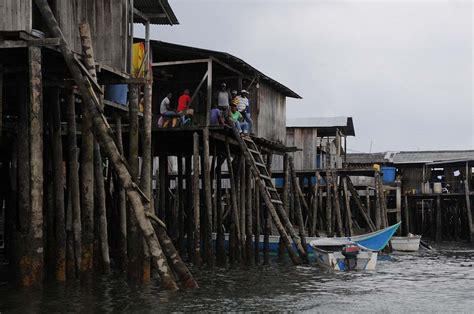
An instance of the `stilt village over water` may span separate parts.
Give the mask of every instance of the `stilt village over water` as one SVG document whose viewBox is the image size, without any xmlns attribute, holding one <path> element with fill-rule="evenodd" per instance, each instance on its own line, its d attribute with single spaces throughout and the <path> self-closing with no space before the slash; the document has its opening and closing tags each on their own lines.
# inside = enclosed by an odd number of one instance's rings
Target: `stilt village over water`
<svg viewBox="0 0 474 314">
<path fill-rule="evenodd" d="M 52 286 L 92 285 L 111 276 L 129 284 L 158 287 L 159 291 L 190 291 L 211 285 L 205 278 L 225 269 L 241 268 L 244 273 L 260 267 L 282 267 L 279 271 L 300 269 L 320 273 L 389 271 L 391 259 L 433 254 L 439 242 L 470 247 L 474 237 L 472 202 L 474 150 L 351 152 L 350 142 L 357 132 L 357 119 L 349 116 L 320 116 L 317 109 L 299 118 L 287 118 L 287 98 L 302 99 L 296 91 L 261 72 L 246 61 L 230 53 L 151 39 L 150 30 L 181 24 L 172 7 L 172 0 L 0 0 L 0 289 L 37 292 Z M 145 30 L 143 38 L 135 37 L 137 27 Z M 2 306 L 0 292 L 0 312 L 16 309 Z M 470 258 L 462 264 L 471 268 Z"/>
</svg>

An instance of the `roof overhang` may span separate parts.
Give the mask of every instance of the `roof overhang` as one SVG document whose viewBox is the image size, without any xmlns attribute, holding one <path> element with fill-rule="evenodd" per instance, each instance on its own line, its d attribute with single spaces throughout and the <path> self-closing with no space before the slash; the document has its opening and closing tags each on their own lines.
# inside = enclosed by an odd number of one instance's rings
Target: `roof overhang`
<svg viewBox="0 0 474 314">
<path fill-rule="evenodd" d="M 167 25 L 175 25 L 180 24 L 170 5 L 167 0 L 133 0 L 134 10 L 134 22 L 143 23 L 150 22 L 150 24 Z"/>
</svg>

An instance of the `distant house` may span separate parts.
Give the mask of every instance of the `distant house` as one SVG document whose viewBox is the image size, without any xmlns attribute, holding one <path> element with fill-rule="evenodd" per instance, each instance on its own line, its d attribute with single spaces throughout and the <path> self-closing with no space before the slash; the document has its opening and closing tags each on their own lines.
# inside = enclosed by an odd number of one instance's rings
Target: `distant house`
<svg viewBox="0 0 474 314">
<path fill-rule="evenodd" d="M 369 167 L 374 164 L 378 164 L 382 166 L 391 166 L 396 168 L 397 174 L 401 179 L 404 192 L 427 193 L 433 190 L 433 183 L 440 182 L 445 186 L 447 185 L 451 192 L 457 191 L 462 192 L 462 181 L 466 179 L 472 180 L 472 168 L 474 165 L 474 150 L 465 150 L 453 151 L 443 150 L 441 151 L 410 151 L 394 152 L 372 153 L 356 153 L 347 155 L 347 164 L 353 167 Z"/>
<path fill-rule="evenodd" d="M 319 168 L 342 168 L 344 162 L 347 149 L 347 136 L 355 136 L 353 121 L 352 117 L 314 117 L 310 118 L 303 118 L 287 119 L 286 128 L 286 146 L 294 146 L 302 150 L 293 153 L 294 155 L 295 168 L 298 170 L 311 170 Z"/>
</svg>

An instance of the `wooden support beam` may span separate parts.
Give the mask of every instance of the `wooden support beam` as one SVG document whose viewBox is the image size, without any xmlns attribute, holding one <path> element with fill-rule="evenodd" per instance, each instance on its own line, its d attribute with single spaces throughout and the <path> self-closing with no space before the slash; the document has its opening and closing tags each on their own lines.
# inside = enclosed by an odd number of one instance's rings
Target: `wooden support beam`
<svg viewBox="0 0 474 314">
<path fill-rule="evenodd" d="M 200 222 L 200 185 L 199 174 L 200 170 L 199 159 L 199 135 L 196 131 L 193 135 L 193 197 L 194 219 L 194 262 L 197 266 L 202 264 L 201 251 Z"/>
<path fill-rule="evenodd" d="M 3 67 L 0 63 L 0 138 L 2 137 L 3 127 Z"/>
<path fill-rule="evenodd" d="M 211 56 L 210 59 L 215 62 L 229 70 L 237 74 L 242 77 L 248 77 L 245 75 L 241 72 L 230 66 L 224 62 L 216 58 Z"/>
<path fill-rule="evenodd" d="M 193 64 L 198 63 L 207 63 L 211 61 L 209 58 L 205 58 L 207 59 L 198 59 L 186 60 L 172 61 L 160 62 L 152 63 L 151 66 L 154 67 L 172 66 L 177 65 Z"/>
<path fill-rule="evenodd" d="M 201 88 L 204 82 L 207 80 L 209 72 L 207 70 L 206 72 L 198 85 L 193 93 L 193 94 L 188 105 L 188 107 L 191 107 L 191 105 L 197 96 L 199 91 Z"/>
<path fill-rule="evenodd" d="M 301 189 L 299 185 L 298 179 L 296 175 L 295 169 L 292 156 L 288 156 L 289 170 L 291 174 L 291 184 L 294 196 L 295 204 L 295 212 L 296 220 L 298 224 L 299 235 L 301 239 L 301 243 L 305 251 L 307 251 L 307 247 L 306 236 L 303 217 L 302 213 L 300 197 L 299 196 L 299 192 L 301 192 Z M 307 255 L 303 256 L 305 264 L 310 262 Z"/>
<path fill-rule="evenodd" d="M 213 267 L 214 263 L 214 254 L 212 244 L 212 232 L 213 228 L 212 223 L 212 185 L 210 172 L 209 147 L 209 128 L 204 128 L 202 133 L 203 147 L 202 155 L 204 167 L 203 168 L 203 184 L 205 200 L 206 210 L 205 232 L 204 237 L 205 248 L 206 262 L 209 267 Z"/>
<path fill-rule="evenodd" d="M 466 205 L 467 220 L 469 233 L 469 240 L 474 243 L 474 228 L 472 214 L 471 203 L 470 192 L 469 183 L 467 179 L 464 182 L 465 191 Z M 466 178 L 467 176 L 469 174 L 466 174 Z"/>
<path fill-rule="evenodd" d="M 28 51 L 29 71 L 29 100 L 28 113 L 29 127 L 28 131 L 29 139 L 29 162 L 30 168 L 27 177 L 30 181 L 29 192 L 29 212 L 26 218 L 27 222 L 24 228 L 26 236 L 23 243 L 24 249 L 21 254 L 19 262 L 20 268 L 20 285 L 26 287 L 41 286 L 43 279 L 43 266 L 44 262 L 43 253 L 43 148 L 43 132 L 42 95 L 42 58 L 41 49 L 37 47 L 29 47 Z"/>
<path fill-rule="evenodd" d="M 350 204 L 350 197 L 348 189 L 347 181 L 347 177 L 345 176 L 343 177 L 342 178 L 345 203 L 346 213 L 346 220 L 347 232 L 346 236 L 352 236 L 353 234 L 352 220 L 352 216 Z"/>
<path fill-rule="evenodd" d="M 43 39 L 39 39 L 17 40 L 1 40 L 0 43 L 0 49 L 16 48 L 33 47 L 45 47 L 49 46 L 51 47 L 60 45 L 60 39 L 58 38 L 47 38 Z"/>
<path fill-rule="evenodd" d="M 149 16 L 146 14 L 135 8 L 133 8 L 134 17 L 135 15 L 137 16 L 145 21 L 149 23 Z"/>
<path fill-rule="evenodd" d="M 441 197 L 439 194 L 436 198 L 436 222 L 435 229 L 436 227 L 435 235 L 435 239 L 436 241 L 440 241 L 441 240 L 442 224 L 442 220 L 441 222 L 442 216 L 442 202 Z"/>
<path fill-rule="evenodd" d="M 212 94 L 213 74 L 213 66 L 212 61 L 208 61 L 207 78 L 207 99 L 205 117 L 205 125 L 208 126 L 210 125 L 210 113 L 212 102 Z"/>
</svg>

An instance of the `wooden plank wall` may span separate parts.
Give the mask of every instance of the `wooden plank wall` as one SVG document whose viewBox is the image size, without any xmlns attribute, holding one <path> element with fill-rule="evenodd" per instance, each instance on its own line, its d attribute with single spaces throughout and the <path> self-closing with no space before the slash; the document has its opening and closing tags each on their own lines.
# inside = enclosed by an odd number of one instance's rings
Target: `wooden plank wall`
<svg viewBox="0 0 474 314">
<path fill-rule="evenodd" d="M 421 165 L 417 167 L 416 166 L 396 167 L 400 170 L 402 177 L 402 188 L 404 193 L 413 191 L 413 190 L 421 192 L 421 187 L 423 183 L 423 169 Z M 428 168 L 425 175 L 427 179 L 430 177 L 430 171 Z"/>
<path fill-rule="evenodd" d="M 295 169 L 298 170 L 309 170 L 316 169 L 317 143 L 317 128 L 287 128 L 286 133 L 286 146 L 295 146 L 303 150 L 292 153 L 293 154 Z"/>
<path fill-rule="evenodd" d="M 32 0 L 0 0 L 0 31 L 22 31 L 31 32 L 32 26 Z"/>
<path fill-rule="evenodd" d="M 68 43 L 74 51 L 81 52 L 81 46 L 78 28 L 80 23 L 86 21 L 90 24 L 94 51 L 97 61 L 125 72 L 126 68 L 127 48 L 128 44 L 127 29 L 128 7 L 127 0 L 58 0 L 54 9 L 56 17 Z"/>
<path fill-rule="evenodd" d="M 258 96 L 257 107 L 252 112 L 252 116 L 254 123 L 254 132 L 257 136 L 261 137 L 284 144 L 286 140 L 286 97 L 271 87 L 262 82 L 260 82 L 258 90 Z"/>
</svg>

